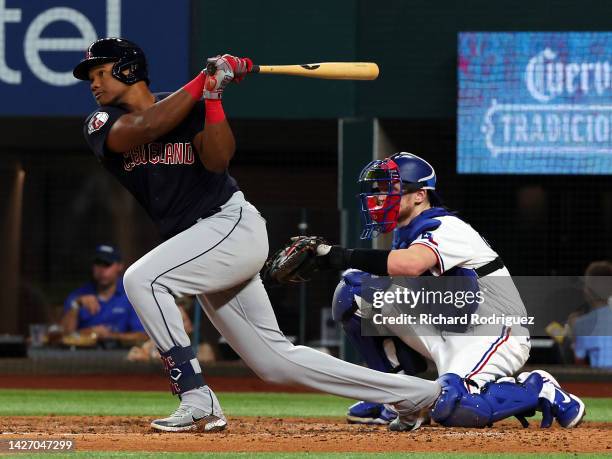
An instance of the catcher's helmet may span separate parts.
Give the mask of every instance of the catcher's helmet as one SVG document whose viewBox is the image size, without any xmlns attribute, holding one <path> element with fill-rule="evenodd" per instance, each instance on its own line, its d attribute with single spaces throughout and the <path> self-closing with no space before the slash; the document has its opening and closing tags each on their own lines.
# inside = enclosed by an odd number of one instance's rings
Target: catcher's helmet
<svg viewBox="0 0 612 459">
<path fill-rule="evenodd" d="M 424 189 L 435 190 L 436 180 L 436 175 L 432 166 L 425 160 L 413 154 L 404 152 L 400 152 L 389 157 L 388 160 L 395 162 L 399 169 L 399 173 L 402 183 L 409 184 L 412 189 Z"/>
<path fill-rule="evenodd" d="M 422 189 L 428 190 L 428 196 L 432 206 L 441 206 L 441 201 L 435 192 L 436 176 L 434 169 L 427 161 L 411 153 L 400 152 L 382 160 L 376 160 L 369 163 L 360 173 L 359 180 L 361 191 L 359 195 L 364 223 L 364 228 L 361 235 L 361 239 L 369 239 L 383 233 L 391 232 L 397 225 L 397 220 L 399 213 L 401 196 L 406 193 L 412 192 Z"/>
<path fill-rule="evenodd" d="M 78 79 L 88 81 L 89 77 L 88 73 L 91 67 L 102 64 L 111 62 L 115 62 L 112 72 L 113 77 L 126 84 L 131 85 L 139 81 L 144 81 L 149 84 L 146 58 L 142 49 L 132 42 L 121 38 L 104 38 L 98 40 L 91 44 L 87 50 L 85 58 L 74 68 L 73 73 L 74 77 Z M 128 70 L 127 74 L 122 73 L 126 70 Z"/>
</svg>

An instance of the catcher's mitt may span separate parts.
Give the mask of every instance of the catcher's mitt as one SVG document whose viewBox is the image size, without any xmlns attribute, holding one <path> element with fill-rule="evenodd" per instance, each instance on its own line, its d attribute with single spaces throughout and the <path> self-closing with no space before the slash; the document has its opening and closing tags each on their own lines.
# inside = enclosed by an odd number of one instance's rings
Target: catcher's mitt
<svg viewBox="0 0 612 459">
<path fill-rule="evenodd" d="M 317 265 L 315 260 L 316 256 L 317 247 L 322 244 L 330 245 L 325 239 L 315 236 L 299 236 L 291 238 L 290 243 L 278 251 L 268 259 L 264 267 L 264 279 L 268 281 L 270 280 L 281 284 L 306 282 L 310 280 L 310 275 L 317 270 Z"/>
</svg>

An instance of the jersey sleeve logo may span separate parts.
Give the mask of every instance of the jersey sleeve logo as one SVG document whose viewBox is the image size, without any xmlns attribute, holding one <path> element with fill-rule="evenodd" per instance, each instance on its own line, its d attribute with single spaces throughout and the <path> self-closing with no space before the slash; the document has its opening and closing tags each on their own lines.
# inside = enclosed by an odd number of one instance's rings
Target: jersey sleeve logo
<svg viewBox="0 0 612 459">
<path fill-rule="evenodd" d="M 436 246 L 438 246 L 438 243 L 434 240 L 433 235 L 431 232 L 425 232 L 421 234 L 420 239 L 423 239 L 428 241 Z"/>
<path fill-rule="evenodd" d="M 95 132 L 101 129 L 105 125 L 109 118 L 109 114 L 106 112 L 96 112 L 91 118 L 88 124 L 88 134 L 90 135 Z"/>
</svg>

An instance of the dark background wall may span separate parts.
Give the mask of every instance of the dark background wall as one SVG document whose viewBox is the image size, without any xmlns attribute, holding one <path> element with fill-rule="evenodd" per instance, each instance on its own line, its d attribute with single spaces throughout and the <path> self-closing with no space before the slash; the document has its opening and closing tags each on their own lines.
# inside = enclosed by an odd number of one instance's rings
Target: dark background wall
<svg viewBox="0 0 612 459">
<path fill-rule="evenodd" d="M 456 173 L 455 149 L 456 135 L 454 120 L 396 120 L 382 120 L 381 125 L 396 148 L 423 155 L 435 166 L 438 180 L 438 190 L 449 207 L 455 210 L 481 232 L 501 255 L 513 275 L 580 275 L 591 260 L 612 259 L 612 188 L 609 176 L 482 175 L 460 175 Z"/>
<path fill-rule="evenodd" d="M 249 55 L 258 63 L 281 64 L 342 60 L 373 60 L 381 66 L 381 77 L 375 82 L 339 82 L 281 77 L 254 76 L 227 91 L 225 106 L 238 140 L 238 151 L 231 170 L 248 196 L 267 215 L 272 249 L 295 232 L 305 207 L 313 232 L 338 241 L 341 237 L 341 210 L 353 209 L 349 195 L 342 202 L 344 209 L 338 209 L 338 118 L 363 121 L 361 135 L 351 137 L 355 154 L 347 147 L 342 161 L 355 161 L 351 168 L 358 171 L 373 139 L 365 131 L 376 116 L 394 148 L 426 156 L 438 170 L 440 191 L 450 207 L 455 208 L 490 240 L 516 274 L 580 274 L 590 260 L 612 257 L 612 193 L 609 177 L 553 176 L 493 176 L 459 175 L 455 173 L 456 39 L 459 30 L 608 30 L 612 9 L 611 1 L 534 0 L 529 2 L 469 0 L 455 2 L 338 0 L 301 3 L 276 1 L 218 2 L 207 0 L 192 2 L 191 72 L 201 69 L 205 57 L 224 52 Z M 104 239 L 121 243 L 130 263 L 158 242 L 155 231 L 142 211 L 98 165 L 82 140 L 80 118 L 0 118 L 0 192 L 5 210 L 17 163 L 26 170 L 20 270 L 22 287 L 21 323 L 38 320 L 37 304 L 57 304 L 69 290 L 86 279 L 92 246 Z M 319 279 L 309 290 L 309 335 L 317 336 L 318 309 L 327 306 L 336 278 Z M 284 330 L 295 334 L 295 292 L 275 292 Z"/>
<path fill-rule="evenodd" d="M 292 63 L 322 60 L 373 60 L 381 66 L 381 77 L 375 82 L 328 82 L 261 76 L 247 81 L 229 96 L 226 105 L 236 117 L 340 117 L 379 118 L 395 149 L 410 151 L 426 157 L 437 167 L 441 191 L 447 202 L 486 234 L 516 274 L 580 274 L 590 260 L 611 257 L 612 197 L 609 176 L 484 176 L 456 174 L 456 62 L 457 34 L 461 31 L 513 31 L 608 30 L 612 3 L 605 1 L 538 0 L 529 2 L 479 0 L 444 2 L 390 0 L 386 2 L 356 1 L 311 2 L 308 7 L 288 6 L 281 1 L 254 2 L 244 9 L 236 9 L 232 5 L 201 2 L 195 5 L 193 20 L 194 51 L 192 65 L 194 70 L 200 67 L 199 57 L 227 50 L 246 54 L 263 63 Z M 215 22 L 203 31 L 197 25 L 208 16 L 232 14 L 241 29 L 229 37 L 221 32 L 222 25 Z"/>
<path fill-rule="evenodd" d="M 535 0 L 531 1 L 497 0 L 428 1 L 424 0 L 372 2 L 367 0 L 359 2 L 358 58 L 363 59 L 373 59 L 381 64 L 385 77 L 359 95 L 357 112 L 383 118 L 454 118 L 456 111 L 456 65 L 457 33 L 461 31 L 604 31 L 610 29 L 610 16 L 612 12 L 612 3 L 604 0 L 581 1 L 567 0 Z"/>
<path fill-rule="evenodd" d="M 160 242 L 157 232 L 143 210 L 135 201 L 100 165 L 82 143 L 80 120 L 55 120 L 44 121 L 43 137 L 38 137 L 36 128 L 22 120 L 7 120 L 0 124 L 0 137 L 13 139 L 13 144 L 3 147 L 3 162 L 0 168 L 0 212 L 5 223 L 10 212 L 16 172 L 21 167 L 25 172 L 20 268 L 19 310 L 15 320 L 21 332 L 26 332 L 28 323 L 49 321 L 53 307 L 62 303 L 67 293 L 88 279 L 93 248 L 99 243 L 110 242 L 120 246 L 129 265 Z M 298 225 L 305 210 L 310 231 L 338 241 L 340 221 L 337 205 L 337 129 L 335 121 L 240 120 L 232 123 L 239 146 L 231 172 L 235 176 L 246 195 L 260 210 L 268 221 L 270 247 L 274 250 L 298 232 Z M 321 277 L 313 283 L 308 300 L 317 306 L 308 310 L 309 320 L 314 326 L 309 331 L 313 337 L 318 336 L 319 308 L 328 304 L 337 279 Z M 298 292 L 293 289 L 273 292 L 283 328 L 288 334 L 297 334 Z M 0 229 L 0 240 L 3 248 L 8 242 L 10 226 L 2 225 Z M 5 264 L 1 268 L 8 273 L 15 266 Z M 9 330 L 6 319 L 2 325 Z"/>
<path fill-rule="evenodd" d="M 381 77 L 375 82 L 335 82 L 259 76 L 248 81 L 227 95 L 226 103 L 233 116 L 249 118 L 325 118 L 354 115 L 398 119 L 454 119 L 456 111 L 456 67 L 457 33 L 461 31 L 604 31 L 610 29 L 612 3 L 605 0 L 578 1 L 572 0 L 535 0 L 531 1 L 497 0 L 428 1 L 424 0 L 390 0 L 383 2 L 364 0 L 315 0 L 305 3 L 276 0 L 245 2 L 217 2 L 206 0 L 193 3 L 192 28 L 192 71 L 200 69 L 205 56 L 228 52 L 252 57 L 257 64 L 289 64 L 340 60 L 375 61 L 381 67 Z M 214 19 L 231 17 L 231 28 L 226 20 Z"/>
<path fill-rule="evenodd" d="M 355 0 L 316 0 L 306 3 L 299 2 L 265 1 L 240 2 L 239 8 L 234 2 L 217 2 L 205 0 L 193 2 L 192 29 L 192 70 L 195 72 L 202 68 L 205 57 L 226 53 L 251 57 L 257 64 L 291 64 L 327 61 L 352 61 L 356 59 L 358 4 Z M 358 87 L 354 82 L 311 80 L 273 76 L 255 76 L 227 93 L 225 102 L 229 113 L 241 118 L 334 118 L 353 115 Z M 227 18 L 232 18 L 229 28 Z"/>
</svg>

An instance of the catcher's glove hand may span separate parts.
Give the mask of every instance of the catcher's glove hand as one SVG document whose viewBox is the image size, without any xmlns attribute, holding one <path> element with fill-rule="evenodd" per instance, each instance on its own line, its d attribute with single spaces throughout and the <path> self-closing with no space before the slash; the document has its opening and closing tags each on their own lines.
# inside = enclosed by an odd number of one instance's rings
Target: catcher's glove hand
<svg viewBox="0 0 612 459">
<path fill-rule="evenodd" d="M 271 280 L 281 284 L 305 282 L 309 280 L 312 273 L 317 270 L 318 266 L 315 259 L 317 255 L 317 248 L 322 245 L 329 246 L 328 242 L 323 238 L 315 236 L 300 236 L 293 237 L 288 245 L 282 248 L 269 258 L 264 267 L 264 280 Z"/>
</svg>

